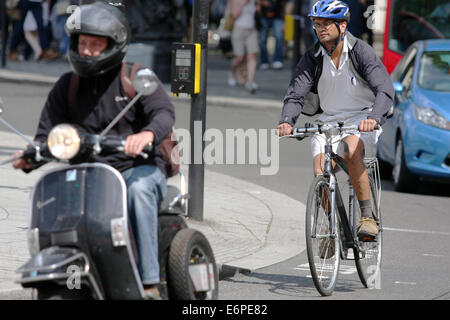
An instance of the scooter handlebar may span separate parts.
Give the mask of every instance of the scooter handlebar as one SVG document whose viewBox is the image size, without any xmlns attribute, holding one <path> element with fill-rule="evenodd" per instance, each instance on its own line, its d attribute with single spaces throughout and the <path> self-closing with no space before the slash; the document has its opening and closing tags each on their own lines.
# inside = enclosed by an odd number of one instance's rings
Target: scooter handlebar
<svg viewBox="0 0 450 320">
<path fill-rule="evenodd" d="M 124 148 L 126 140 L 121 137 L 110 136 L 106 136 L 101 143 L 102 149 L 114 151 L 124 151 Z M 150 154 L 151 154 L 153 150 L 153 146 L 154 145 L 150 144 L 146 146 L 145 146 L 143 150 L 139 155 L 145 159 L 147 159 Z"/>
</svg>

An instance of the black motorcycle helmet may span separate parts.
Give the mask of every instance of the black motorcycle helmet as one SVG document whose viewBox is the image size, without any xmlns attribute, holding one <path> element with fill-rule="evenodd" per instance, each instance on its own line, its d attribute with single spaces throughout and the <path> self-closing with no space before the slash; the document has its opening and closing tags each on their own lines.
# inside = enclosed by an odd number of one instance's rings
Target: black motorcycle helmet
<svg viewBox="0 0 450 320">
<path fill-rule="evenodd" d="M 131 36 L 131 31 L 125 14 L 118 8 L 104 2 L 94 2 L 94 3 L 77 7 L 76 9 L 66 22 L 65 29 L 70 39 L 68 54 L 69 61 L 75 73 L 82 77 L 90 77 L 100 75 L 118 66 L 122 61 L 127 51 Z M 84 34 L 98 36 L 103 36 L 108 38 L 108 46 L 98 57 L 90 57 L 80 56 L 78 52 L 78 39 L 80 34 Z"/>
</svg>

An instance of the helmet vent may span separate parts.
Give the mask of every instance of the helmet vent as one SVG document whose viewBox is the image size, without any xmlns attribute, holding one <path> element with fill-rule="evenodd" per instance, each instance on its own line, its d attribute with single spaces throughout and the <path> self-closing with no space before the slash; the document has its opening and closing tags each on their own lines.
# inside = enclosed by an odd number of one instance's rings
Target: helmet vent
<svg viewBox="0 0 450 320">
<path fill-rule="evenodd" d="M 343 10 L 340 8 L 336 8 L 338 9 L 334 9 L 331 13 L 333 14 L 337 14 L 341 12 Z"/>
</svg>

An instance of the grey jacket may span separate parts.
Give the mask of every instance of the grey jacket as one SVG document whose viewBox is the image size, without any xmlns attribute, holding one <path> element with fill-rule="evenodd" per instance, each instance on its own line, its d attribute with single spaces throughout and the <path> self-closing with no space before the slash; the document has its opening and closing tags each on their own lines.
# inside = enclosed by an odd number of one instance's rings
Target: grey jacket
<svg viewBox="0 0 450 320">
<path fill-rule="evenodd" d="M 347 32 L 347 40 L 351 62 L 350 67 L 355 69 L 354 74 L 359 78 L 365 81 L 376 97 L 371 114 L 367 118 L 374 119 L 381 125 L 386 121 L 386 117 L 393 106 L 394 90 L 391 80 L 387 71 L 381 61 L 376 55 L 372 47 L 363 41 L 353 36 L 351 33 Z M 299 116 L 302 112 L 306 114 L 312 115 L 313 111 L 306 112 L 303 108 L 307 99 L 311 101 L 311 93 L 317 94 L 317 86 L 322 72 L 323 60 L 323 55 L 319 42 L 316 45 L 307 51 L 298 64 L 284 98 L 284 104 L 279 123 L 288 123 L 294 126 Z"/>
</svg>

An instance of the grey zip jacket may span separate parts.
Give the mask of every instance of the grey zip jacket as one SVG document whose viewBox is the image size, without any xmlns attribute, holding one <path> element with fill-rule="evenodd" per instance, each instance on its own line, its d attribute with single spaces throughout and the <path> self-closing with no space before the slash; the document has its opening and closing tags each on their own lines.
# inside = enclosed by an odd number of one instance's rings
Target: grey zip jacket
<svg viewBox="0 0 450 320">
<path fill-rule="evenodd" d="M 381 126 L 385 122 L 389 112 L 393 106 L 394 90 L 389 74 L 371 46 L 347 32 L 346 33 L 350 59 L 351 61 L 350 68 L 355 68 L 354 74 L 366 83 L 375 95 L 375 101 L 371 112 L 367 119 L 375 119 Z M 316 43 L 314 47 L 310 48 L 301 59 L 297 66 L 284 98 L 284 104 L 279 123 L 288 123 L 293 127 L 302 111 L 306 114 L 313 115 L 309 112 L 302 110 L 307 99 L 310 100 L 311 93 L 317 94 L 317 86 L 322 72 L 323 60 L 323 56 L 320 43 Z"/>
</svg>

